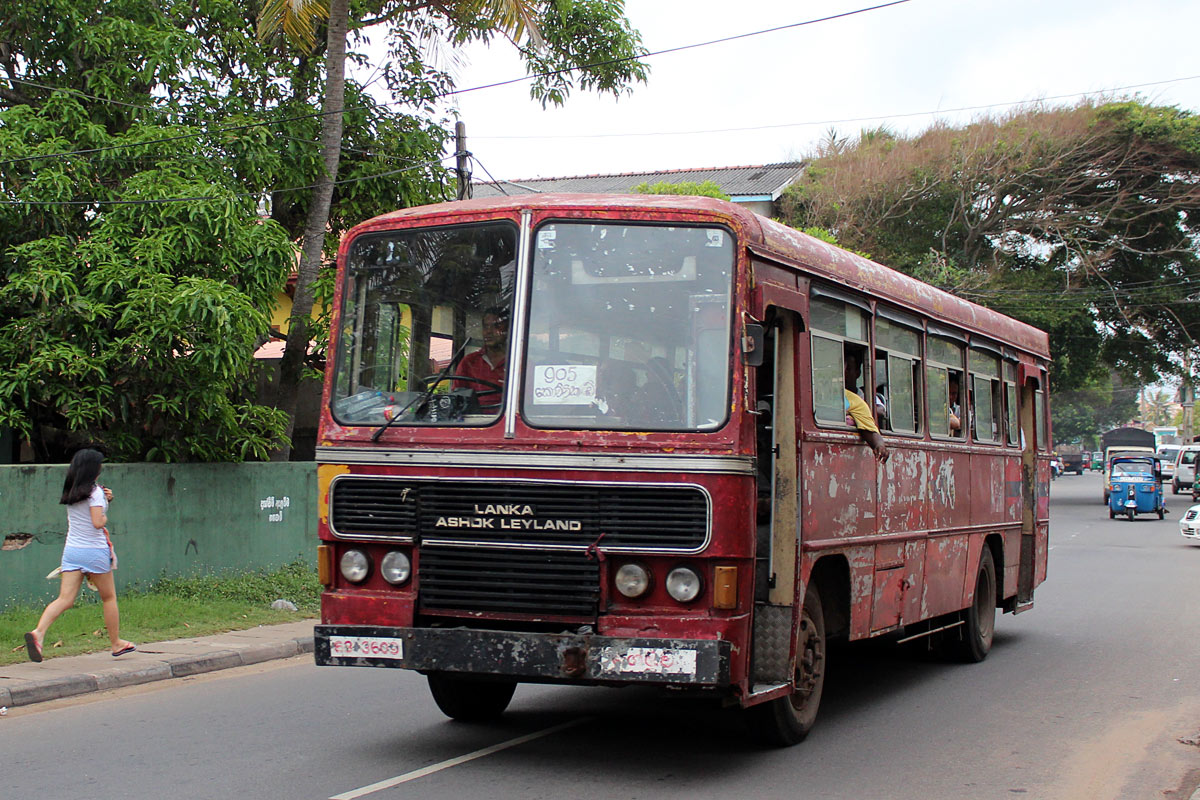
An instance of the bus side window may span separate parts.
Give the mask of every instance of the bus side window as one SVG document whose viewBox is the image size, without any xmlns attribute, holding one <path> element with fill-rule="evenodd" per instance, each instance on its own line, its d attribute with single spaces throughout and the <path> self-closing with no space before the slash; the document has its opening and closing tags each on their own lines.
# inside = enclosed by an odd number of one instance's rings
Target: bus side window
<svg viewBox="0 0 1200 800">
<path fill-rule="evenodd" d="M 998 357 L 987 351 L 972 347 L 969 351 L 970 383 L 970 402 L 973 425 L 973 436 L 976 441 L 992 443 L 998 442 L 1000 425 L 999 382 L 1000 369 Z"/>
<path fill-rule="evenodd" d="M 920 430 L 920 405 L 919 398 L 921 362 L 920 353 L 920 334 L 916 329 L 879 317 L 876 321 L 876 392 L 884 404 L 888 429 L 896 432 L 915 433 Z"/>
<path fill-rule="evenodd" d="M 812 363 L 812 386 L 814 414 L 818 423 L 847 426 L 844 389 L 865 393 L 864 377 L 870 374 L 869 369 L 865 369 L 868 350 L 866 317 L 862 309 L 849 303 L 823 296 L 813 295 L 809 305 L 810 316 Z"/>
<path fill-rule="evenodd" d="M 927 340 L 927 390 L 929 399 L 930 431 L 935 435 L 957 438 L 965 437 L 968 424 L 967 413 L 969 405 L 965 397 L 967 388 L 964 384 L 963 346 L 959 343 L 946 337 L 930 335 Z"/>
<path fill-rule="evenodd" d="M 1006 441 L 1009 446 L 1018 446 L 1020 442 L 1018 416 L 1018 406 L 1016 382 L 1016 375 L 1017 369 L 1016 364 L 1006 361 L 1003 366 L 1004 374 L 1004 391 L 1006 406 Z"/>
</svg>

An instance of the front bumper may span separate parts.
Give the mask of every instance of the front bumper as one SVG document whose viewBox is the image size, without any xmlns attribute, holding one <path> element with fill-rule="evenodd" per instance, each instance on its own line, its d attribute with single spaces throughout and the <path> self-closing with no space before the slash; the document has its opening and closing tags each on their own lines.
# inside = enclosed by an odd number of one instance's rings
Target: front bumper
<svg viewBox="0 0 1200 800">
<path fill-rule="evenodd" d="M 1181 535 L 1186 538 L 1196 540 L 1200 540 L 1200 519 L 1188 521 L 1186 520 L 1180 522 Z"/>
<path fill-rule="evenodd" d="M 371 626 L 317 625 L 314 631 L 316 665 L 385 667 L 489 675 L 527 681 L 614 684 L 654 684 L 709 688 L 730 686 L 730 642 L 726 640 L 704 640 L 608 637 L 591 634 L 554 634 L 494 631 L 459 628 L 447 629 Z"/>
</svg>

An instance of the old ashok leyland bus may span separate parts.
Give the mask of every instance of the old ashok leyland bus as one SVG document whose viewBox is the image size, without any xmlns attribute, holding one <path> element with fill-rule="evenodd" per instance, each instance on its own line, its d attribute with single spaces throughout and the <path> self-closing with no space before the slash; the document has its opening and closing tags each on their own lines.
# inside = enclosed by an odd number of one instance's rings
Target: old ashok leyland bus
<svg viewBox="0 0 1200 800">
<path fill-rule="evenodd" d="M 992 644 L 996 611 L 1026 610 L 1046 573 L 1049 474 L 1046 334 L 725 202 L 702 197 L 529 195 L 409 208 L 359 224 L 340 244 L 334 322 L 318 445 L 322 619 L 315 636 L 317 664 L 406 668 L 424 672 L 438 707 L 455 719 L 484 719 L 504 712 L 518 682 L 663 686 L 717 697 L 743 708 L 752 732 L 767 742 L 791 745 L 814 724 L 827 670 L 827 641 L 915 637 L 966 662 L 982 660 Z M 873 407 L 891 458 L 880 464 L 846 416 L 847 391 L 859 393 Z"/>
</svg>

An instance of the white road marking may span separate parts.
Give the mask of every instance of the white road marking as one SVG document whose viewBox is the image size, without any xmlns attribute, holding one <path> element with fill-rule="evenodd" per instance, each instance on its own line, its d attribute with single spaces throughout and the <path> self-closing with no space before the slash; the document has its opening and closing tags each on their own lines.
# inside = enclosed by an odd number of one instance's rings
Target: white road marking
<svg viewBox="0 0 1200 800">
<path fill-rule="evenodd" d="M 376 783 L 333 796 L 330 800 L 352 800 L 417 779 L 503 750 L 511 748 L 590 721 L 591 716 L 578 719 L 500 743 L 466 754 L 380 781 Z"/>
</svg>

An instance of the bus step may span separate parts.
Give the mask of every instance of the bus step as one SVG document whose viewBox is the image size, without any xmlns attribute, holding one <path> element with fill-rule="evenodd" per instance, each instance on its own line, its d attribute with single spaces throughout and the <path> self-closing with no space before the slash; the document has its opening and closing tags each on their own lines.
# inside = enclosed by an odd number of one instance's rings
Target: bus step
<svg viewBox="0 0 1200 800">
<path fill-rule="evenodd" d="M 790 688 L 790 684 L 786 683 L 769 684 L 765 683 L 760 683 L 752 685 L 749 697 L 754 697 L 760 695 Z"/>
<path fill-rule="evenodd" d="M 1015 606 L 1012 613 L 1015 615 L 1032 609 L 1034 605 L 1034 601 L 1032 600 L 1018 602 Z"/>
</svg>

